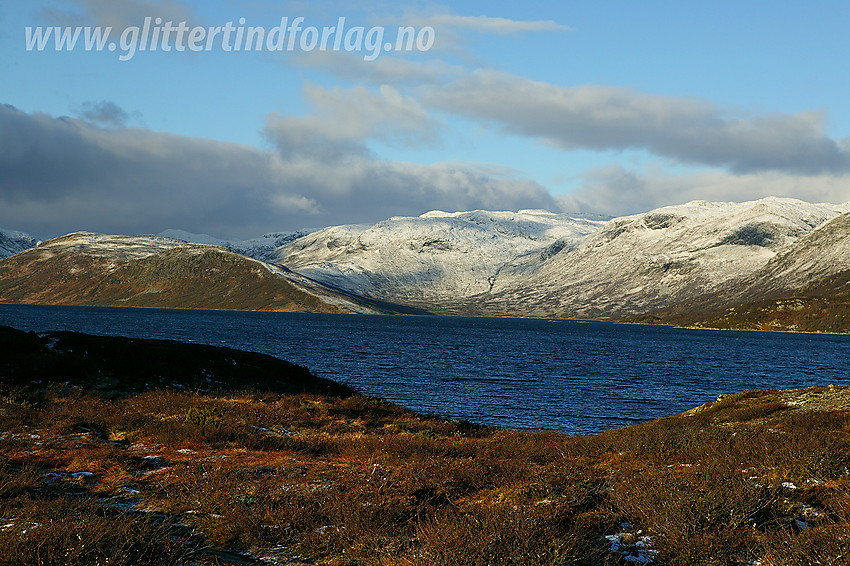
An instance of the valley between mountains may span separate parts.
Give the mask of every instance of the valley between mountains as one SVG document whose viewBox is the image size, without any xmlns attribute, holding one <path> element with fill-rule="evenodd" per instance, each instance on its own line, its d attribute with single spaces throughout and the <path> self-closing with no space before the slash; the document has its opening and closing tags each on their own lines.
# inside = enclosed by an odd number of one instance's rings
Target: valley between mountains
<svg viewBox="0 0 850 566">
<path fill-rule="evenodd" d="M 277 233 L 246 241 L 225 240 L 173 230 L 154 236 L 121 236 L 80 232 L 39 243 L 19 232 L 0 230 L 0 277 L 0 303 L 47 304 L 327 312 L 465 315 L 588 319 L 736 329 L 831 332 L 850 332 L 850 204 L 815 204 L 793 199 L 771 197 L 742 203 L 696 201 L 614 219 L 532 210 L 513 212 L 478 211 L 451 213 L 432 211 L 417 217 L 393 217 L 375 224 L 335 226 L 308 233 Z"/>
</svg>

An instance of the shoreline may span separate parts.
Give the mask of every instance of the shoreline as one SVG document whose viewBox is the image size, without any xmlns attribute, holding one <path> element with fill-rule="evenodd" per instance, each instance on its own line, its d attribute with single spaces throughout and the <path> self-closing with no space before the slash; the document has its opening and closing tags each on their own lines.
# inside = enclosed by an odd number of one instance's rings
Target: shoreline
<svg viewBox="0 0 850 566">
<path fill-rule="evenodd" d="M 846 336 L 850 335 L 850 328 L 846 331 L 825 331 L 749 328 L 724 328 L 707 326 L 681 325 L 664 322 L 657 323 L 647 322 L 637 322 L 626 319 L 617 320 L 607 319 L 568 318 L 533 316 L 501 316 L 466 314 L 410 313 L 368 313 L 346 312 L 331 313 L 307 311 L 273 310 L 258 310 L 173 307 L 106 305 L 90 305 L 43 303 L 12 303 L 0 302 L 0 306 L 25 307 L 99 308 L 108 309 L 125 309 L 204 312 L 263 313 L 322 315 L 410 317 L 466 318 L 506 320 L 527 320 L 582 323 L 662 327 L 686 330 L 696 330 L 792 334 L 804 334 Z"/>
</svg>

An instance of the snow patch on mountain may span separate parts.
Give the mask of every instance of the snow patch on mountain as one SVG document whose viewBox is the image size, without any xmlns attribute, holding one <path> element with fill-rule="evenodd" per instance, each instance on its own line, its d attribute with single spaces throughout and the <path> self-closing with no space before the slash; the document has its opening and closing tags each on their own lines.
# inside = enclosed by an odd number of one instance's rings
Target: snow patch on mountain
<svg viewBox="0 0 850 566">
<path fill-rule="evenodd" d="M 38 242 L 26 233 L 0 228 L 0 259 L 6 258 L 36 246 Z"/>
<path fill-rule="evenodd" d="M 541 262 L 561 250 L 573 247 L 604 224 L 604 220 L 594 220 L 538 210 L 522 210 L 517 212 L 472 211 L 451 213 L 432 211 L 417 217 L 393 217 L 372 225 L 364 224 L 329 227 L 298 239 L 277 249 L 272 261 L 320 282 L 370 297 L 407 303 L 437 302 L 471 296 L 490 291 L 503 271 Z"/>
<path fill-rule="evenodd" d="M 268 233 L 260 237 L 244 240 L 226 240 L 203 234 L 195 234 L 175 229 L 170 229 L 162 232 L 158 235 L 164 237 L 190 243 L 218 246 L 238 254 L 264 261 L 272 257 L 276 249 L 294 240 L 310 234 L 306 231 L 294 232 L 282 232 Z"/>
<path fill-rule="evenodd" d="M 47 258 L 54 249 L 65 253 L 69 252 L 96 258 L 107 259 L 117 263 L 121 263 L 144 258 L 162 251 L 185 245 L 185 242 L 158 236 L 135 236 L 102 234 L 90 232 L 76 232 L 44 242 L 38 247 Z"/>
<path fill-rule="evenodd" d="M 846 212 L 825 223 L 798 240 L 794 244 L 783 250 L 754 275 L 751 285 L 756 292 L 767 293 L 798 289 L 807 285 L 850 270 L 850 212 Z M 842 208 L 850 209 L 850 202 Z"/>
</svg>

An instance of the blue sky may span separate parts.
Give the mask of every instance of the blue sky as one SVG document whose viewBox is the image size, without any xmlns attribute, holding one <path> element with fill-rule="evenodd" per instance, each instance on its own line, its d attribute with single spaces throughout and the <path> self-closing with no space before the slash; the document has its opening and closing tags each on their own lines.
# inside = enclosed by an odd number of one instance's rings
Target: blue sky
<svg viewBox="0 0 850 566">
<path fill-rule="evenodd" d="M 619 215 L 695 199 L 740 201 L 774 195 L 833 202 L 850 201 L 849 4 L 845 2 L 716 2 L 709 4 L 654 2 L 388 2 L 384 3 L 155 0 L 54 0 L 0 5 L 0 137 L 0 225 L 48 237 L 79 229 L 152 234 L 171 227 L 232 238 L 419 213 L 431 210 L 542 208 Z M 422 53 L 382 53 L 373 62 L 344 51 L 225 52 L 220 45 L 207 52 L 138 52 L 130 61 L 119 61 L 120 51 L 25 50 L 27 26 L 112 26 L 114 40 L 129 26 L 141 26 L 146 16 L 208 28 L 232 22 L 272 29 L 283 18 L 305 17 L 303 26 L 334 26 L 342 16 L 349 26 L 384 26 L 386 38 L 394 38 L 396 27 L 434 28 L 434 46 Z"/>
</svg>

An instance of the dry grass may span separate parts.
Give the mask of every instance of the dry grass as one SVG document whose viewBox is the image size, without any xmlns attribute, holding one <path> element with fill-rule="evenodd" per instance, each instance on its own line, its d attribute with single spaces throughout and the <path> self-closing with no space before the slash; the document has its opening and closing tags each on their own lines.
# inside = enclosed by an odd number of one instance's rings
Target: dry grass
<svg viewBox="0 0 850 566">
<path fill-rule="evenodd" d="M 280 564 L 476 565 L 575 565 L 627 564 L 627 554 L 653 549 L 653 563 L 674 565 L 731 564 L 850 564 L 850 415 L 836 411 L 807 412 L 786 406 L 773 390 L 732 395 L 689 416 L 672 417 L 591 437 L 572 437 L 551 432 L 516 432 L 421 417 L 384 401 L 358 396 L 345 398 L 251 393 L 224 396 L 157 390 L 117 400 L 65 387 L 35 394 L 9 388 L 0 394 L 0 564 L 200 564 L 250 562 L 251 556 L 277 556 Z M 605 537 L 620 536 L 619 548 Z"/>
</svg>

